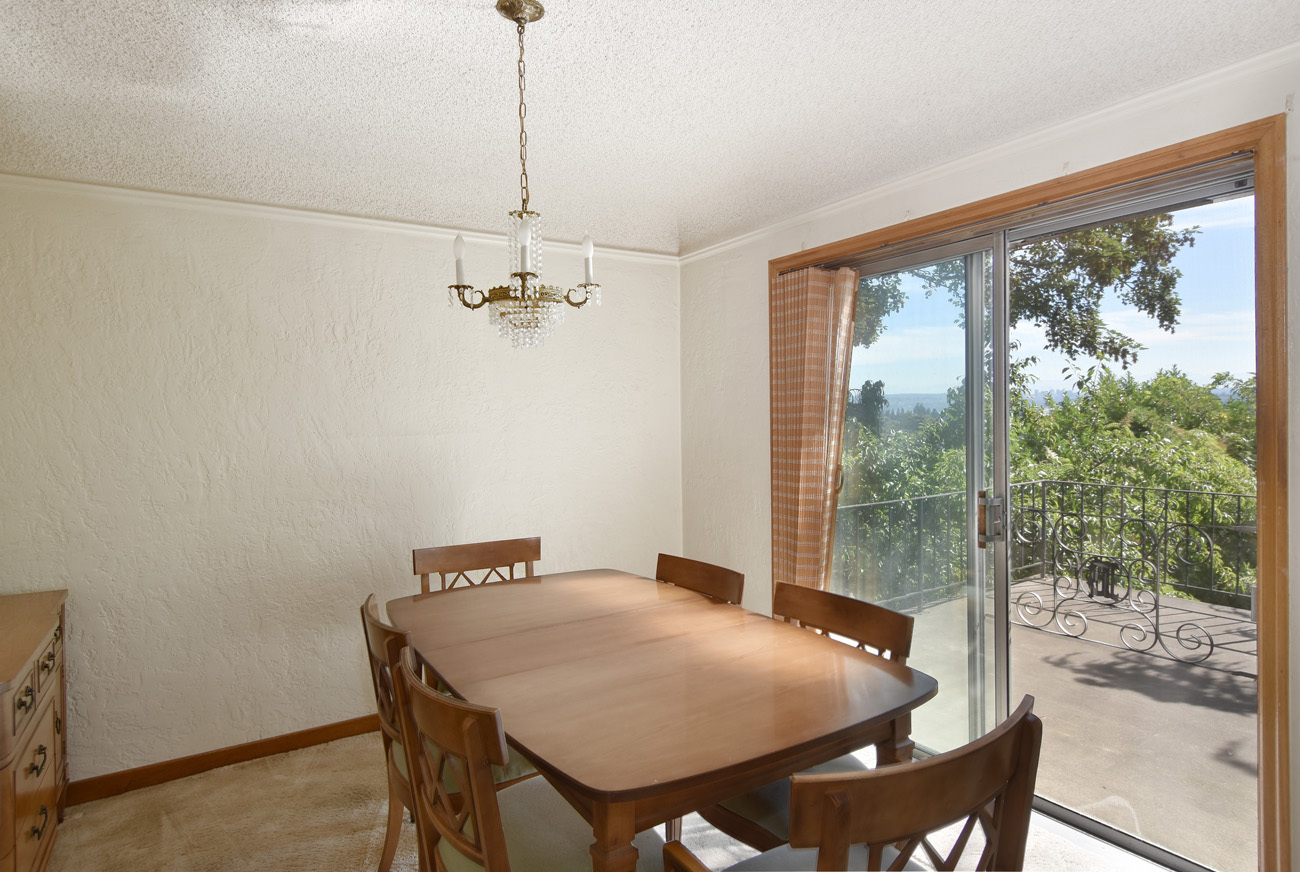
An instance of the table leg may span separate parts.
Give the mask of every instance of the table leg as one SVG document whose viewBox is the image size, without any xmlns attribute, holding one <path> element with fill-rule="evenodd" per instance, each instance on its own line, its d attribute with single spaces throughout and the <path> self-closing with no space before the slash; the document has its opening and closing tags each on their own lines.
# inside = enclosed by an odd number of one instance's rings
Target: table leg
<svg viewBox="0 0 1300 872">
<path fill-rule="evenodd" d="M 903 762 L 911 762 L 915 745 L 910 737 L 911 723 L 911 716 L 910 713 L 895 718 L 891 723 L 891 733 L 890 738 L 876 745 L 877 755 L 877 765 L 884 765 Z"/>
<path fill-rule="evenodd" d="M 595 842 L 590 848 L 594 872 L 635 872 L 639 852 L 632 843 L 635 836 L 634 820 L 634 805 L 630 803 L 598 803 L 593 804 L 593 827 Z"/>
</svg>

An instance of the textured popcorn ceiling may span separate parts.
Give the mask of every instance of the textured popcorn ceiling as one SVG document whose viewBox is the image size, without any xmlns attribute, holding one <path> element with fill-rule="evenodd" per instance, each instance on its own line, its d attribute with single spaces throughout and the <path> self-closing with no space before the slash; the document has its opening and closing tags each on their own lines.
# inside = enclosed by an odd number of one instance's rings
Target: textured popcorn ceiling
<svg viewBox="0 0 1300 872">
<path fill-rule="evenodd" d="M 593 0 L 547 0 L 547 16 L 527 31 L 531 205 L 544 215 L 548 238 L 576 240 L 589 228 L 598 244 L 672 253 L 688 252 L 1050 125 L 1300 40 L 1300 4 L 1292 0 L 1038 0 L 790 0 L 669 0 L 624 4 Z M 0 171 L 495 231 L 518 202 L 515 32 L 487 0 L 5 0 L 0 6 Z"/>
</svg>

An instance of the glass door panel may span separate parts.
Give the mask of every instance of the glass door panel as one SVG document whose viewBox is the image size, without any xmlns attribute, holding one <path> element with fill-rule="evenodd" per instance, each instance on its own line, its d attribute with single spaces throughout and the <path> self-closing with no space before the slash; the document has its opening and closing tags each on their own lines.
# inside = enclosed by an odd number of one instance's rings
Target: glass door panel
<svg viewBox="0 0 1300 872">
<path fill-rule="evenodd" d="M 910 664 L 937 678 L 940 694 L 913 715 L 913 738 L 924 749 L 939 751 L 957 747 L 984 733 L 994 714 L 991 618 L 992 550 L 981 549 L 977 527 L 980 493 L 989 490 L 992 411 L 990 400 L 992 265 L 991 241 L 986 238 L 873 265 L 863 271 L 859 286 L 842 461 L 844 479 L 838 504 L 831 590 L 911 614 L 916 619 Z"/>
</svg>

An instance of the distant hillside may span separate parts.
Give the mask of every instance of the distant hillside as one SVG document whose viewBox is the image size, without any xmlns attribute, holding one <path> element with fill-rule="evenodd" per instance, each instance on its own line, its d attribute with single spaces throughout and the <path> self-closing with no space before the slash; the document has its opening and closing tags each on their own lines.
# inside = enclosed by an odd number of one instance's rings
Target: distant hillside
<svg viewBox="0 0 1300 872">
<path fill-rule="evenodd" d="M 947 397 L 945 393 L 899 393 L 885 395 L 888 405 L 884 413 L 896 415 L 911 412 L 919 405 L 931 413 L 938 413 L 947 406 Z M 1035 405 L 1044 406 L 1049 397 L 1058 403 L 1066 396 L 1073 398 L 1078 396 L 1077 391 L 1061 389 L 1035 390 L 1032 394 L 1032 401 Z M 1227 401 L 1232 394 L 1224 388 L 1213 392 L 1223 401 Z M 857 391 L 851 391 L 850 402 L 857 402 Z"/>
</svg>

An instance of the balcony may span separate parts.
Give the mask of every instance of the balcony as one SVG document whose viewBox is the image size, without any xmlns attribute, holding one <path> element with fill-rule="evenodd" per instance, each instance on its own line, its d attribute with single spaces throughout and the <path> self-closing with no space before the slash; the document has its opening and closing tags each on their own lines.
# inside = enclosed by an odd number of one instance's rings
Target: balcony
<svg viewBox="0 0 1300 872">
<path fill-rule="evenodd" d="M 1046 727 L 1037 793 L 1216 869 L 1252 868 L 1256 825 L 1256 626 L 1252 613 L 1256 545 L 1255 496 L 1058 481 L 1034 481 L 1013 485 L 1010 509 L 1012 695 L 1033 694 Z M 918 616 L 913 663 L 923 670 L 936 650 L 947 647 L 948 662 L 963 664 L 968 623 L 966 494 L 951 493 L 839 508 L 832 587 Z M 967 675 L 960 670 L 938 671 L 941 692 L 965 693 Z M 983 624 L 992 640 L 991 579 Z"/>
</svg>

